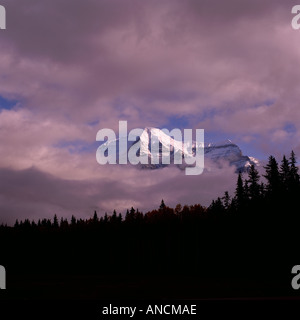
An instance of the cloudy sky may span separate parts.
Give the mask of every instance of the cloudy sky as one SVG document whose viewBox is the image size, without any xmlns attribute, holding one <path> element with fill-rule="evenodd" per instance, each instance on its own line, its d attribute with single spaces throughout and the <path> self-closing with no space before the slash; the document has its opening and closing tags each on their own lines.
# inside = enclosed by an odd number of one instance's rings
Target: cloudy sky
<svg viewBox="0 0 300 320">
<path fill-rule="evenodd" d="M 0 222 L 11 222 L 18 218 L 33 218 L 52 217 L 55 213 L 69 217 L 72 213 L 79 217 L 88 218 L 96 208 L 100 214 L 116 209 L 122 212 L 132 205 L 144 210 L 158 206 L 162 197 L 168 205 L 200 203 L 207 204 L 226 190 L 233 191 L 235 180 L 234 169 L 226 166 L 199 176 L 189 177 L 173 168 L 147 172 L 128 167 L 100 166 L 95 157 L 97 146 L 95 139 L 98 130 L 107 127 L 117 130 L 119 120 L 127 120 L 129 128 L 152 126 L 162 128 L 204 128 L 206 142 L 230 139 L 241 147 L 243 153 L 264 160 L 269 155 L 281 156 L 293 149 L 300 156 L 300 93 L 299 89 L 300 31 L 291 28 L 291 9 L 298 1 L 280 0 L 147 0 L 1 0 L 7 11 L 7 29 L 0 32 Z"/>
</svg>

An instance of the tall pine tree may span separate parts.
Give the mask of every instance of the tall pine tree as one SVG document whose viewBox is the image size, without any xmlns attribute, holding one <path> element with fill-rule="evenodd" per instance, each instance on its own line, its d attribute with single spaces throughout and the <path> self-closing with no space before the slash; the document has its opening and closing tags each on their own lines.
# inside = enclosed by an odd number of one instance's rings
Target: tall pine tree
<svg viewBox="0 0 300 320">
<path fill-rule="evenodd" d="M 252 164 L 249 171 L 248 176 L 248 193 L 251 200 L 255 201 L 259 199 L 260 195 L 260 186 L 259 181 L 260 177 L 258 172 L 254 165 Z"/>
<path fill-rule="evenodd" d="M 291 191 L 293 192 L 297 192 L 299 188 L 299 176 L 298 172 L 299 170 L 296 164 L 297 163 L 296 158 L 294 151 L 292 151 L 290 157 L 290 171 L 289 186 Z"/>
<path fill-rule="evenodd" d="M 266 178 L 267 182 L 267 187 L 266 185 L 267 191 L 269 196 L 276 197 L 278 196 L 280 189 L 280 176 L 278 166 L 278 164 L 275 158 L 276 157 L 270 156 L 269 159 L 268 164 L 263 168 L 266 170 L 266 174 L 263 176 Z"/>
<path fill-rule="evenodd" d="M 243 183 L 243 181 L 242 176 L 241 171 L 238 176 L 236 189 L 235 192 L 235 196 L 237 208 L 239 209 L 244 206 L 245 202 L 245 191 Z"/>
</svg>

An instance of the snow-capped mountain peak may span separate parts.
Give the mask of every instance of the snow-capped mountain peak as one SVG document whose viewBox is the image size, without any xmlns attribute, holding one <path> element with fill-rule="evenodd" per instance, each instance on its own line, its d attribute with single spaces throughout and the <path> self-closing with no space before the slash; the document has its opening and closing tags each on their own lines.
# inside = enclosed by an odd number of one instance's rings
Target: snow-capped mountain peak
<svg viewBox="0 0 300 320">
<path fill-rule="evenodd" d="M 156 169 L 172 165 L 174 165 L 174 156 L 179 154 L 184 159 L 195 156 L 196 152 L 196 142 L 194 141 L 190 142 L 188 147 L 186 143 L 184 145 L 183 135 L 181 132 L 177 132 L 177 140 L 170 136 L 168 131 L 152 127 L 146 127 L 136 139 L 131 137 L 130 142 L 127 137 L 127 151 L 133 146 L 139 143 L 138 150 L 139 155 L 148 158 L 148 164 L 139 165 L 140 168 L 145 169 Z M 255 158 L 243 155 L 241 149 L 235 143 L 228 139 L 215 143 L 204 143 L 204 164 L 207 160 L 221 166 L 225 162 L 232 166 L 236 166 L 236 171 L 247 171 L 252 164 L 256 166 L 259 165 L 259 161 Z M 111 143 L 115 144 L 117 148 L 117 160 L 119 157 L 119 144 L 126 140 L 125 136 L 121 139 L 117 139 L 114 141 L 107 141 L 102 145 L 107 147 Z M 171 164 L 162 164 L 162 156 L 168 154 L 170 154 Z M 160 160 L 155 164 L 150 160 L 156 157 Z M 183 160 L 183 164 L 176 165 L 181 169 L 186 167 Z M 159 154 L 153 154 L 159 150 Z"/>
</svg>

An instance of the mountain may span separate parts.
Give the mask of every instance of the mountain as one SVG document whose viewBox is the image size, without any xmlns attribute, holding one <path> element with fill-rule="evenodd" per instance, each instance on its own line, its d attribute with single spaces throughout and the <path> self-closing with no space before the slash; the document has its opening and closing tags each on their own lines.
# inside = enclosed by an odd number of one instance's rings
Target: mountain
<svg viewBox="0 0 300 320">
<path fill-rule="evenodd" d="M 243 155 L 241 149 L 235 144 L 231 140 L 227 140 L 222 142 L 205 144 L 204 153 L 206 158 L 211 160 L 216 163 L 220 163 L 223 161 L 225 161 L 232 165 L 236 167 L 236 171 L 239 172 L 239 171 L 244 172 L 248 170 L 252 164 L 256 166 L 259 166 L 259 161 L 253 157 L 250 157 L 246 155 Z"/>
<path fill-rule="evenodd" d="M 140 164 L 137 166 L 141 169 L 156 169 L 172 165 L 175 165 L 181 169 L 183 169 L 190 165 L 184 164 L 174 164 L 174 152 L 183 159 L 190 158 L 191 154 L 186 151 L 183 147 L 183 143 L 181 141 L 175 140 L 160 129 L 148 127 L 143 130 L 141 135 L 134 141 L 127 141 L 127 153 L 132 147 L 137 150 L 136 155 L 148 158 L 147 164 Z M 212 162 L 216 165 L 222 165 L 222 163 L 226 162 L 231 166 L 235 166 L 237 172 L 246 172 L 253 163 L 255 166 L 259 165 L 258 160 L 243 154 L 240 148 L 230 140 L 226 140 L 218 143 L 204 143 L 204 159 L 205 169 L 209 169 L 208 165 Z M 106 142 L 101 146 L 105 148 L 111 143 L 116 146 L 117 155 L 117 159 L 119 159 L 119 144 L 125 142 L 126 138 Z M 151 145 L 155 146 L 159 151 L 157 164 L 150 163 L 155 153 L 151 152 Z M 170 164 L 162 164 L 162 151 L 170 153 L 171 160 Z M 192 151 L 193 156 L 195 156 L 196 150 L 196 143 L 194 140 L 189 147 Z M 142 153 L 139 149 L 139 146 L 142 146 Z"/>
</svg>

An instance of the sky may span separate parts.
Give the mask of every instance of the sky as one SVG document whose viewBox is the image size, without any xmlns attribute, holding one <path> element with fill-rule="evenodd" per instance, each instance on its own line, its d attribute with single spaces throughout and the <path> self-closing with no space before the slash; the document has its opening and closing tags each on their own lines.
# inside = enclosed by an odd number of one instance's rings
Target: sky
<svg viewBox="0 0 300 320">
<path fill-rule="evenodd" d="M 120 120 L 127 120 L 129 129 L 148 127 L 205 129 L 205 142 L 229 139 L 238 144 L 244 154 L 264 160 L 271 154 L 279 158 L 293 150 L 300 156 L 300 126 L 299 89 L 300 31 L 291 28 L 292 8 L 298 2 L 287 0 L 147 0 L 0 0 L 6 9 L 7 29 L 0 32 L 0 222 L 11 223 L 16 219 L 53 217 L 54 213 L 68 218 L 73 214 L 79 218 L 89 218 L 96 209 L 100 215 L 116 210 L 123 212 L 132 206 L 143 211 L 157 207 L 163 197 L 167 205 L 203 203 L 207 205 L 227 189 L 233 194 L 236 177 L 233 168 L 226 165 L 199 176 L 189 177 L 174 168 L 147 172 L 124 166 L 100 166 L 96 161 L 96 133 L 103 128 L 117 129 Z"/>
</svg>

